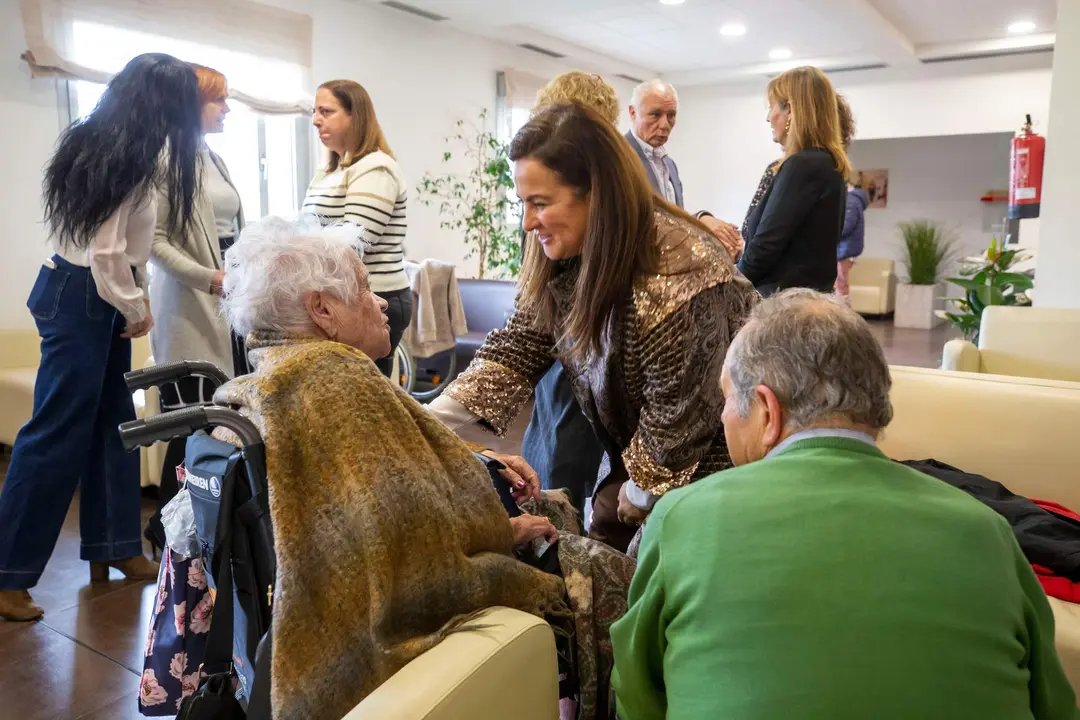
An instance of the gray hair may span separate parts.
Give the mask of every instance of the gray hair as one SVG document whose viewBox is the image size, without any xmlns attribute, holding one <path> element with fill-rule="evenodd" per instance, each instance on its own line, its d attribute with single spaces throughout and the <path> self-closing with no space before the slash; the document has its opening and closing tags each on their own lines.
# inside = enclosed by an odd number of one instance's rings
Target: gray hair
<svg viewBox="0 0 1080 720">
<path fill-rule="evenodd" d="M 645 95 L 649 92 L 655 90 L 664 93 L 670 93 L 678 103 L 678 96 L 676 90 L 671 84 L 659 79 L 653 79 L 641 83 L 634 88 L 631 101 L 632 106 L 636 108 L 640 107 Z"/>
<path fill-rule="evenodd" d="M 362 266 L 363 229 L 355 225 L 339 225 L 322 227 L 316 218 L 305 216 L 297 222 L 271 216 L 245 227 L 237 241 L 224 255 L 225 272 L 223 310 L 232 329 L 242 337 L 255 330 L 295 333 L 311 331 L 313 326 L 304 304 L 304 297 L 311 292 L 329 292 L 348 304 L 359 299 L 360 287 L 357 270 Z"/>
<path fill-rule="evenodd" d="M 780 293 L 756 306 L 730 347 L 725 361 L 740 416 L 747 417 L 755 388 L 760 385 L 770 388 L 786 412 L 786 429 L 796 430 L 831 422 L 844 421 L 881 430 L 891 421 L 893 412 L 889 396 L 891 381 L 888 365 L 881 348 L 865 320 L 835 296 L 804 289 L 792 289 Z"/>
</svg>

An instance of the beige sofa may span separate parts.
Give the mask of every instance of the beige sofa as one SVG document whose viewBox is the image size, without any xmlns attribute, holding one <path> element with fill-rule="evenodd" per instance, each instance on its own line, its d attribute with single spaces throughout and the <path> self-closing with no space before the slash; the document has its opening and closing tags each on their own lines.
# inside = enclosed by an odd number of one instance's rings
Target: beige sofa
<svg viewBox="0 0 1080 720">
<path fill-rule="evenodd" d="M 553 720 L 559 716 L 557 655 L 552 630 L 543 620 L 522 612 L 506 608 L 490 608 L 475 620 L 486 628 L 452 634 L 434 648 L 411 662 L 370 695 L 346 716 L 345 720 L 461 720 L 507 718 L 518 720 Z"/>
<path fill-rule="evenodd" d="M 879 446 L 892 458 L 901 460 L 933 458 L 999 482 L 1020 495 L 1058 502 L 1075 510 L 1080 507 L 1080 383 L 901 367 L 892 367 L 894 419 L 885 432 Z M 1080 606 L 1050 598 L 1057 623 L 1057 648 L 1073 687 L 1080 690 Z"/>
<path fill-rule="evenodd" d="M 942 369 L 950 370 L 1073 381 L 1080 381 L 1080 309 L 1056 309 L 1052 308 L 991 306 L 985 309 L 981 319 L 978 347 L 967 340 L 953 340 L 946 343 L 943 353 Z"/>
<path fill-rule="evenodd" d="M 32 415 L 34 386 L 40 357 L 40 338 L 35 330 L 9 330 L 0 330 L 0 445 L 12 446 L 19 431 Z M 161 465 L 163 461 L 163 448 L 157 445 L 153 448 L 140 450 L 141 482 L 143 486 L 160 484 Z M 156 390 L 145 392 L 139 391 L 133 395 L 137 415 L 156 414 L 158 405 Z M 152 363 L 148 338 L 144 337 L 132 342 L 132 367 L 144 367 Z"/>
<path fill-rule="evenodd" d="M 850 270 L 849 281 L 849 299 L 852 307 L 856 312 L 866 315 L 883 315 L 894 311 L 897 280 L 893 260 L 885 259 L 859 257 Z"/>
<path fill-rule="evenodd" d="M 879 444 L 890 457 L 900 460 L 933 458 L 998 481 L 1020 494 L 1055 501 L 1080 510 L 1080 448 L 1074 439 L 1080 436 L 1080 383 L 1020 378 L 892 366 L 894 418 Z M 481 620 L 492 625 L 488 630 L 456 634 L 405 667 L 352 711 L 345 720 L 457 720 L 468 718 L 550 719 L 557 717 L 556 662 L 551 630 L 537 618 L 508 609 L 493 609 Z M 1057 646 L 1068 677 L 1080 689 L 1080 606 L 1050 599 L 1057 622 Z M 530 667 L 528 684 L 520 682 L 520 667 Z"/>
</svg>

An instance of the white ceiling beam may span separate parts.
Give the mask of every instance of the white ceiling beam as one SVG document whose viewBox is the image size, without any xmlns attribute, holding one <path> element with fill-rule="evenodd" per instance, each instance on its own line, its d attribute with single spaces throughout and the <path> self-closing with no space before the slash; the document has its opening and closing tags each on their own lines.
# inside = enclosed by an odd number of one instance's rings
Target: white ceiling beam
<svg viewBox="0 0 1080 720">
<path fill-rule="evenodd" d="M 566 56 L 565 58 L 553 60 L 581 70 L 598 73 L 602 75 L 615 75 L 620 74 L 644 80 L 659 77 L 656 70 L 616 58 L 549 35 L 532 28 L 519 25 L 498 28 L 492 36 L 502 41 L 515 46 L 526 43 L 553 51 Z"/>
<path fill-rule="evenodd" d="M 850 23 L 853 31 L 867 41 L 867 45 L 881 61 L 893 66 L 917 65 L 919 62 L 914 44 L 904 33 L 885 17 L 881 13 L 869 0 L 814 0 L 814 8 L 821 11 L 821 16 L 825 19 L 845 24 Z"/>
<path fill-rule="evenodd" d="M 879 57 L 868 55 L 851 56 L 818 57 L 724 68 L 718 68 L 667 73 L 662 76 L 664 80 L 677 87 L 708 84 L 737 83 L 755 79 L 762 79 L 779 74 L 791 68 L 806 65 L 812 65 L 827 73 L 840 68 L 871 66 L 882 62 Z"/>
<path fill-rule="evenodd" d="M 473 0 L 401 0 L 406 4 L 445 16 L 449 19 L 437 24 L 463 32 L 487 38 L 511 46 L 527 43 L 562 54 L 564 58 L 546 58 L 542 55 L 534 54 L 538 61 L 605 75 L 624 75 L 637 78 L 649 79 L 659 76 L 655 70 L 559 39 L 515 22 L 524 21 L 536 13 L 536 8 L 527 4 L 506 1 L 492 5 L 496 12 L 486 12 L 481 19 L 479 13 L 486 11 L 490 5 Z M 554 4 L 565 11 L 581 0 L 557 0 Z M 366 0 L 371 5 L 381 5 L 381 0 Z M 527 53 L 532 51 L 516 48 L 518 52 Z M 401 12 L 396 10 L 380 8 L 387 12 Z M 548 11 L 557 9 L 549 5 Z"/>
<path fill-rule="evenodd" d="M 1005 53 L 1010 51 L 1029 52 L 1052 50 L 1056 41 L 1056 33 L 1042 33 L 1029 35 L 974 41 L 920 45 L 915 49 L 919 61 L 944 58 L 975 57 Z"/>
</svg>

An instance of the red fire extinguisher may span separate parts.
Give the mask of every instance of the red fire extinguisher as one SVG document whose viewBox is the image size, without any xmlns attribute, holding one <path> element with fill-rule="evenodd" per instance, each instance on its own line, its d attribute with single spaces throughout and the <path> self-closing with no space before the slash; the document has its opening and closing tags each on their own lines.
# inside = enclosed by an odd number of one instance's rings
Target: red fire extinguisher
<svg viewBox="0 0 1080 720">
<path fill-rule="evenodd" d="M 1027 114 L 1025 123 L 1011 142 L 1011 163 L 1008 208 L 1008 219 L 1034 218 L 1039 217 L 1042 191 L 1042 179 L 1045 154 L 1045 138 L 1034 133 L 1030 114 Z"/>
</svg>

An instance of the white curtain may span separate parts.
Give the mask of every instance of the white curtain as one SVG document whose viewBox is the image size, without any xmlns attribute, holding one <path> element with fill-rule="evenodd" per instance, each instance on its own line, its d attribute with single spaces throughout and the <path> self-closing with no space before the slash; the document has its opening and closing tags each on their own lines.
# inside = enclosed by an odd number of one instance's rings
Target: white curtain
<svg viewBox="0 0 1080 720">
<path fill-rule="evenodd" d="M 508 108 L 518 108 L 531 109 L 535 104 L 537 93 L 552 79 L 506 67 L 504 71 L 504 77 L 506 89 L 506 104 Z"/>
<path fill-rule="evenodd" d="M 20 0 L 27 46 L 23 56 L 34 76 L 55 76 L 105 84 L 117 69 L 114 62 L 103 61 L 94 66 L 79 62 L 78 41 L 80 28 L 103 26 L 136 33 L 135 37 L 162 38 L 225 50 L 233 57 L 249 60 L 235 62 L 232 67 L 214 67 L 229 76 L 230 96 L 260 112 L 272 114 L 311 113 L 312 99 L 301 88 L 309 88 L 312 42 L 312 22 L 310 16 L 243 0 Z M 273 68 L 288 68 L 289 82 L 275 84 Z M 201 57 L 181 57 L 189 61 L 212 65 Z M 149 50 L 140 48 L 135 54 Z"/>
</svg>

